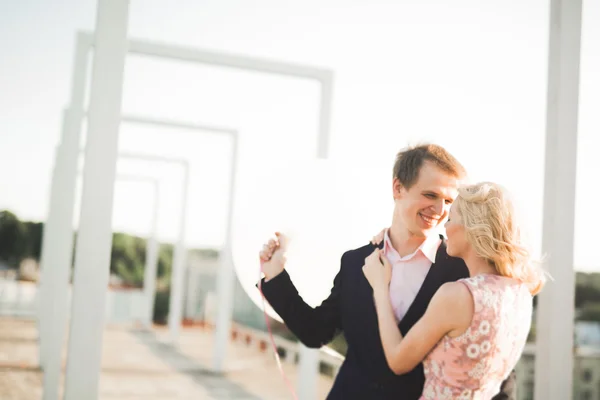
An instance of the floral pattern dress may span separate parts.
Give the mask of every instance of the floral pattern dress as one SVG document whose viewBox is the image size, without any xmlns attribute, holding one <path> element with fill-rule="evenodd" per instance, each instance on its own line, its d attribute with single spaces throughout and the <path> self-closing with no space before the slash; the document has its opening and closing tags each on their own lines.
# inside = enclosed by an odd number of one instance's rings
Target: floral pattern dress
<svg viewBox="0 0 600 400">
<path fill-rule="evenodd" d="M 425 381 L 424 389 L 421 399 L 434 399 L 489 400 L 500 391 L 500 385 L 507 378 L 519 359 L 524 347 L 530 327 L 532 314 L 532 297 L 526 286 L 514 279 L 493 275 L 479 275 L 474 277 L 460 280 L 471 292 L 474 302 L 474 314 L 470 327 L 461 335 L 454 338 L 445 336 L 427 356 L 424 361 Z"/>
</svg>

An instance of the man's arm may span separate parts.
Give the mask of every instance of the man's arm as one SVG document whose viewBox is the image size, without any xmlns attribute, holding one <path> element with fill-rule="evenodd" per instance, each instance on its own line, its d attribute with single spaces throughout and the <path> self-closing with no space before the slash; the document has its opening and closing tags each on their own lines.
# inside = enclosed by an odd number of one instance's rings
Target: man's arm
<svg viewBox="0 0 600 400">
<path fill-rule="evenodd" d="M 284 271 L 267 281 L 261 280 L 261 289 L 266 299 L 283 320 L 288 327 L 299 339 L 306 346 L 312 348 L 318 348 L 330 342 L 342 328 L 341 320 L 340 299 L 342 282 L 341 269 L 335 277 L 330 295 L 319 306 L 314 308 L 305 303 L 292 282 L 288 273 Z M 345 254 L 342 258 L 343 265 Z"/>
</svg>

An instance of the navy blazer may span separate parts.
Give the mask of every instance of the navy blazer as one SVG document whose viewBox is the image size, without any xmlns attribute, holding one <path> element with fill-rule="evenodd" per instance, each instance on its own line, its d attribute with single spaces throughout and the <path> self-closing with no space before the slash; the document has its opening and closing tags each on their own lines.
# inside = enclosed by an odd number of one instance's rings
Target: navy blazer
<svg viewBox="0 0 600 400">
<path fill-rule="evenodd" d="M 330 296 L 314 309 L 302 301 L 286 270 L 266 283 L 262 280 L 262 290 L 266 299 L 303 344 L 311 348 L 318 348 L 330 342 L 338 333 L 343 332 L 348 345 L 346 357 L 340 369 L 327 399 L 336 400 L 363 399 L 416 400 L 421 396 L 424 384 L 424 376 L 422 363 L 405 375 L 396 375 L 388 366 L 381 342 L 372 288 L 364 276 L 362 269 L 365 258 L 374 251 L 375 246 L 371 244 L 342 254 L 340 272 L 335 277 Z M 468 270 L 462 259 L 448 256 L 444 241 L 438 249 L 435 262 L 431 267 L 418 294 L 400 323 L 399 328 L 403 335 L 423 316 L 432 297 L 442 284 L 470 276 Z M 517 399 L 514 372 L 502 386 L 502 390 L 494 399 Z"/>
</svg>

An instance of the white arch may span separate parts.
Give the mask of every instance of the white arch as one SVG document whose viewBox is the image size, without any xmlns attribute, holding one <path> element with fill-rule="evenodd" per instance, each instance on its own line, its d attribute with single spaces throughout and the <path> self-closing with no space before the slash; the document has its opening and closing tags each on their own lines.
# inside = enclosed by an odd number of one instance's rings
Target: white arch
<svg viewBox="0 0 600 400">
<path fill-rule="evenodd" d="M 73 196 L 73 190 L 70 186 L 75 172 L 81 120 L 77 115 L 83 112 L 88 51 L 94 45 L 93 72 L 90 97 L 89 118 L 80 227 L 77 243 L 73 297 L 73 306 L 65 388 L 65 400 L 97 398 L 102 343 L 103 315 L 97 307 L 104 302 L 106 294 L 108 263 L 110 248 L 110 221 L 115 170 L 125 57 L 128 51 L 157 56 L 263 72 L 314 79 L 321 83 L 321 99 L 317 157 L 327 158 L 328 152 L 333 73 L 327 70 L 248 57 L 127 40 L 127 32 L 129 3 L 121 0 L 98 0 L 96 31 L 92 34 L 78 34 L 71 101 L 72 112 L 68 114 L 57 164 L 57 181 L 52 184 L 68 190 L 52 191 L 51 210 L 59 211 L 49 215 L 48 222 L 53 226 L 72 219 L 62 206 L 56 206 L 63 194 Z M 306 390 L 309 398 L 314 398 L 316 383 L 317 366 L 313 364 L 313 374 L 300 382 L 300 387 Z M 72 248 L 72 240 L 62 231 L 60 248 Z M 55 400 L 55 385 L 44 393 L 45 400 Z M 65 305 L 58 298 L 53 305 L 53 310 L 61 310 Z M 66 276 L 57 276 L 57 280 L 66 282 Z M 61 332 L 64 337 L 64 328 L 60 327 Z M 87 181 L 88 176 L 95 182 Z"/>
</svg>

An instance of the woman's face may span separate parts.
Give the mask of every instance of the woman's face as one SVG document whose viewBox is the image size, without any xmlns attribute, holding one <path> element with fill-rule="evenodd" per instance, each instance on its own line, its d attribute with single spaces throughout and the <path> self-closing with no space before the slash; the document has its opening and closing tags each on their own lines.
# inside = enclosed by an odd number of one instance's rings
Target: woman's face
<svg viewBox="0 0 600 400">
<path fill-rule="evenodd" d="M 448 220 L 445 225 L 446 233 L 448 239 L 447 242 L 447 254 L 453 257 L 463 258 L 467 253 L 470 246 L 466 234 L 466 230 L 462 222 L 462 218 L 458 212 L 456 205 L 453 205 L 450 210 Z"/>
</svg>

